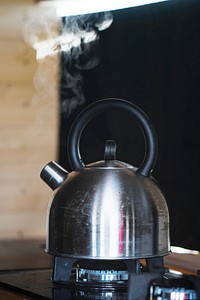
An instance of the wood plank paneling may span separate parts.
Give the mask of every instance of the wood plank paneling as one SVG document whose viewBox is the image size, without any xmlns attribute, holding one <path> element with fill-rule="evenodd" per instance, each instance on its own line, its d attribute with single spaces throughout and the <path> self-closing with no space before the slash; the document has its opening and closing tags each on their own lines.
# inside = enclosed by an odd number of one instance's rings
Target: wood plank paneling
<svg viewBox="0 0 200 300">
<path fill-rule="evenodd" d="M 16 41 L 11 39 L 5 39 L 2 41 L 0 41 L 1 64 L 0 79 L 1 85 L 11 82 L 17 84 L 24 83 L 22 84 L 28 83 L 26 84 L 32 83 L 33 75 L 36 71 L 37 67 L 35 60 L 35 55 L 34 50 L 30 48 L 22 41 Z"/>
<path fill-rule="evenodd" d="M 51 191 L 41 180 L 39 176 L 41 170 L 46 163 L 51 160 L 56 159 L 57 135 L 57 127 L 58 119 L 57 114 L 58 98 L 57 91 L 58 65 L 59 57 L 49 58 L 41 62 L 37 62 L 35 50 L 31 48 L 24 42 L 23 35 L 23 27 L 27 20 L 27 16 L 31 17 L 31 7 L 35 10 L 34 1 L 13 1 L 1 0 L 0 3 L 0 142 L 0 238 L 36 238 L 45 236 L 45 223 L 46 211 Z M 34 82 L 40 81 L 40 73 L 44 67 L 46 79 L 41 83 L 34 86 Z"/>
</svg>

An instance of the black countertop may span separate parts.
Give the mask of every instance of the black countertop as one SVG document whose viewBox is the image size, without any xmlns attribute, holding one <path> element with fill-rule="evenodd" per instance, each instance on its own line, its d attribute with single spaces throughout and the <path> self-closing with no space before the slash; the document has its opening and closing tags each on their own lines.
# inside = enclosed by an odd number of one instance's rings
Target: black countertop
<svg viewBox="0 0 200 300">
<path fill-rule="evenodd" d="M 48 268 L 52 268 L 52 256 L 48 255 L 45 251 L 45 240 L 39 239 L 41 240 L 4 240 L 0 241 L 0 271 L 5 270 L 27 269 Z"/>
<path fill-rule="evenodd" d="M 45 251 L 45 240 L 41 239 L 37 240 L 1 240 L 0 243 L 0 300 L 23 300 L 46 299 L 52 299 L 51 294 L 51 280 L 50 282 L 51 275 L 52 263 L 53 261 L 52 256 L 48 255 Z M 42 296 L 41 291 L 43 292 L 48 290 L 48 294 L 46 291 Z M 38 294 L 37 290 L 40 291 Z"/>
</svg>

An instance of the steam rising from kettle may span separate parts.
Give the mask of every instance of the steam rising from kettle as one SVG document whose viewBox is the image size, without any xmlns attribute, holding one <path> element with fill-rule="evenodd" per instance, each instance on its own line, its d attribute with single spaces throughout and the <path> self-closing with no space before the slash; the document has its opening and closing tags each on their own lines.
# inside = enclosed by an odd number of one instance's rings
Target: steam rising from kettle
<svg viewBox="0 0 200 300">
<path fill-rule="evenodd" d="M 157 157 L 157 138 L 151 122 L 144 112 L 130 102 L 119 99 L 105 99 L 94 103 L 81 112 L 73 124 L 68 139 L 68 155 L 73 172 L 69 173 L 55 162 L 51 162 L 45 166 L 41 173 L 41 177 L 54 191 L 47 214 L 47 224 L 48 222 L 46 249 L 52 255 L 63 257 L 110 260 L 115 259 L 134 259 L 168 255 L 170 250 L 169 237 L 169 219 L 168 210 L 164 196 L 157 182 L 151 175 Z M 133 116 L 143 132 L 146 145 L 146 155 L 138 169 L 129 164 L 116 160 L 116 147 L 115 142 L 111 141 L 106 142 L 104 160 L 86 165 L 82 161 L 79 149 L 80 138 L 83 130 L 88 122 L 98 114 L 113 108 L 125 111 Z"/>
<path fill-rule="evenodd" d="M 53 95 L 57 96 L 58 86 L 58 81 L 62 81 L 60 89 L 60 93 L 62 97 L 61 112 L 66 118 L 79 106 L 85 102 L 82 72 L 80 71 L 92 69 L 97 66 L 100 60 L 100 53 L 99 46 L 100 32 L 110 27 L 113 21 L 113 16 L 111 12 L 106 12 L 91 14 L 63 17 L 62 19 L 55 16 L 55 12 L 48 8 L 37 7 L 35 10 L 31 10 L 31 14 L 27 18 L 23 31 L 24 38 L 27 44 L 36 50 L 36 57 L 39 63 L 39 68 L 34 78 L 34 84 L 38 92 L 42 94 L 37 98 L 41 100 L 43 95 Z M 60 73 L 57 67 L 60 60 L 61 60 L 62 69 Z M 49 85 L 50 78 L 52 83 Z M 45 113 L 46 109 L 42 111 Z"/>
</svg>

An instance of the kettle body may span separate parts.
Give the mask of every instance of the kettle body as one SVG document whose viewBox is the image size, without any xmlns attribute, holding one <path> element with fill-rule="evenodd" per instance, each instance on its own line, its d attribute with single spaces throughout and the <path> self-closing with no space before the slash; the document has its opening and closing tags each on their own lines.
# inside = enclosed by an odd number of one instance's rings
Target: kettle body
<svg viewBox="0 0 200 300">
<path fill-rule="evenodd" d="M 84 259 L 100 259 L 104 260 L 121 259 L 136 259 L 167 255 L 170 251 L 169 234 L 169 217 L 167 205 L 161 189 L 151 174 L 157 151 L 156 137 L 148 118 L 142 111 L 129 102 L 118 99 L 105 99 L 93 104 L 79 115 L 72 128 L 68 142 L 69 154 L 73 171 L 69 174 L 53 161 L 41 171 L 41 178 L 48 183 L 54 190 L 47 212 L 47 233 L 46 248 L 47 252 L 55 256 L 70 257 Z M 136 111 L 140 116 L 135 118 L 143 130 L 146 142 L 146 156 L 141 166 L 136 168 L 126 163 L 116 160 L 116 144 L 111 140 L 106 143 L 104 160 L 90 164 L 85 166 L 81 159 L 79 149 L 79 142 L 82 131 L 87 122 L 98 113 L 109 107 L 119 106 Z M 141 118 L 145 118 L 145 122 L 145 126 Z"/>
</svg>

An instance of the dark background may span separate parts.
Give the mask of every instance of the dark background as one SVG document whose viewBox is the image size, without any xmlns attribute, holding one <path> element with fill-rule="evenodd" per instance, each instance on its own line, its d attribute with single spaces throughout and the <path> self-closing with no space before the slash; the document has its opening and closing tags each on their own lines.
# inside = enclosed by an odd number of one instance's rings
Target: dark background
<svg viewBox="0 0 200 300">
<path fill-rule="evenodd" d="M 188 0 L 176 0 L 163 3 L 128 9 L 113 12 L 113 22 L 111 27 L 100 33 L 99 51 L 101 58 L 99 63 L 95 68 L 88 70 L 82 70 L 83 79 L 82 83 L 86 101 L 69 116 L 62 112 L 62 100 L 67 97 L 62 89 L 63 79 L 61 75 L 60 124 L 59 149 L 58 154 L 60 163 L 70 171 L 67 155 L 66 144 L 67 136 L 72 122 L 78 113 L 90 103 L 103 98 L 112 97 L 122 98 L 131 101 L 145 111 L 153 123 L 158 136 L 159 150 L 157 161 L 153 175 L 164 190 L 170 213 L 171 241 L 172 245 L 180 246 L 200 250 L 200 198 L 199 194 L 200 178 L 199 174 L 200 160 L 200 55 L 200 1 Z M 130 116 L 122 112 L 113 111 L 100 115 L 89 123 L 82 134 L 81 145 L 81 154 L 85 163 L 103 159 L 104 142 L 108 139 L 115 139 L 118 145 L 117 158 L 138 167 L 142 161 L 144 153 L 144 142 L 141 132 Z M 63 72 L 65 66 L 61 58 L 61 69 Z"/>
</svg>

